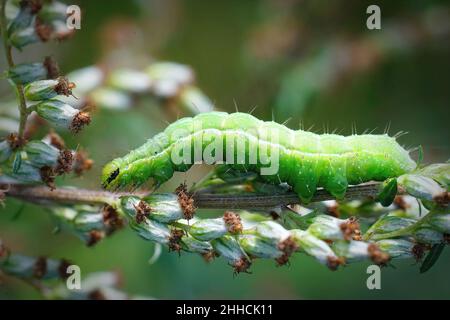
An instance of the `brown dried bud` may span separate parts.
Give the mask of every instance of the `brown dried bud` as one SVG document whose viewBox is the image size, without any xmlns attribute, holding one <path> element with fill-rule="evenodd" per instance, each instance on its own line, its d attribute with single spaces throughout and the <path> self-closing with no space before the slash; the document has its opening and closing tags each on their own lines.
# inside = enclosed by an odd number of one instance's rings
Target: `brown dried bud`
<svg viewBox="0 0 450 320">
<path fill-rule="evenodd" d="M 89 240 L 88 238 L 87 246 L 92 246 L 94 245 L 104 238 L 105 235 L 104 232 L 103 232 L 99 230 L 93 230 L 89 232 Z"/>
<path fill-rule="evenodd" d="M 376 264 L 382 266 L 384 266 L 389 262 L 390 258 L 389 254 L 379 249 L 379 248 L 376 244 L 372 243 L 368 245 L 368 253 L 371 260 Z"/>
<path fill-rule="evenodd" d="M 223 219 L 227 228 L 228 232 L 232 234 L 237 234 L 242 233 L 243 227 L 240 216 L 238 214 L 231 211 L 226 211 L 224 214 Z"/>
<path fill-rule="evenodd" d="M 340 228 L 343 234 L 344 239 L 347 240 L 357 240 L 357 241 L 361 240 L 361 237 L 360 226 L 355 217 L 351 217 L 345 222 L 340 224 Z"/>
<path fill-rule="evenodd" d="M 90 114 L 88 112 L 80 111 L 79 113 L 75 115 L 69 128 L 72 132 L 77 133 L 85 126 L 90 124 L 91 120 Z"/>
<path fill-rule="evenodd" d="M 188 194 L 186 184 L 180 184 L 180 186 L 176 188 L 175 192 L 178 196 L 178 200 L 183 211 L 183 214 L 185 218 L 189 220 L 189 219 L 193 218 L 196 208 L 194 204 L 194 199 Z"/>
<path fill-rule="evenodd" d="M 152 209 L 146 202 L 141 200 L 138 204 L 134 206 L 135 210 L 136 210 L 135 219 L 138 224 L 143 223 L 146 217 L 147 219 L 152 211 Z"/>
<path fill-rule="evenodd" d="M 47 78 L 50 79 L 55 79 L 59 77 L 60 71 L 59 67 L 57 63 L 52 57 L 48 56 L 46 57 L 45 58 L 43 64 L 47 70 Z"/>
<path fill-rule="evenodd" d="M 169 244 L 168 242 L 169 251 L 176 251 L 180 254 L 181 248 L 182 250 L 181 241 L 182 237 L 186 234 L 185 233 L 183 230 L 179 229 L 172 229 L 171 232 L 171 234 L 169 238 Z"/>
<path fill-rule="evenodd" d="M 75 153 L 75 157 L 72 169 L 77 176 L 81 176 L 84 172 L 90 170 L 92 167 L 94 162 L 91 158 L 90 160 L 86 151 L 80 149 Z"/>
<path fill-rule="evenodd" d="M 344 265 L 345 265 L 345 258 L 343 257 L 336 257 L 331 256 L 327 257 L 327 265 L 330 270 L 335 271 L 337 270 L 339 266 Z"/>
<path fill-rule="evenodd" d="M 33 277 L 39 279 L 43 277 L 46 274 L 47 270 L 47 259 L 44 257 L 38 257 L 35 262 L 35 263 L 33 267 Z"/>
</svg>

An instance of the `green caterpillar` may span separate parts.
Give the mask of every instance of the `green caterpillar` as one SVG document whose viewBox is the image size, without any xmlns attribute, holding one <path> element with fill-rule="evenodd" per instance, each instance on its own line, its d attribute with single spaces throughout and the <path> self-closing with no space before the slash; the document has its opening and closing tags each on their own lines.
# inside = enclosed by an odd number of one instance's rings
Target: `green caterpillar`
<svg viewBox="0 0 450 320">
<path fill-rule="evenodd" d="M 261 177 L 264 181 L 277 184 L 286 183 L 291 186 L 303 202 L 309 202 L 318 187 L 323 187 L 338 199 L 344 197 L 348 184 L 358 184 L 372 180 L 381 181 L 412 171 L 417 165 L 410 157 L 409 153 L 398 144 L 394 138 L 387 135 L 359 135 L 343 136 L 332 134 L 318 134 L 301 130 L 292 130 L 278 123 L 262 121 L 249 114 L 241 113 L 210 112 L 200 114 L 192 118 L 182 118 L 168 126 L 164 131 L 151 138 L 143 145 L 121 158 L 117 158 L 106 165 L 103 170 L 102 181 L 104 187 L 112 190 L 127 187 L 138 187 L 150 179 L 158 186 L 172 177 L 175 171 L 185 172 L 195 163 L 225 164 L 236 170 L 248 172 L 261 172 Z M 264 174 L 262 170 L 266 169 L 277 161 L 277 171 Z M 239 145 L 245 147 L 243 152 L 237 152 Z M 181 156 L 184 152 L 183 161 L 173 161 Z M 218 148 L 211 148 L 212 143 Z M 212 158 L 207 156 L 209 151 Z"/>
</svg>

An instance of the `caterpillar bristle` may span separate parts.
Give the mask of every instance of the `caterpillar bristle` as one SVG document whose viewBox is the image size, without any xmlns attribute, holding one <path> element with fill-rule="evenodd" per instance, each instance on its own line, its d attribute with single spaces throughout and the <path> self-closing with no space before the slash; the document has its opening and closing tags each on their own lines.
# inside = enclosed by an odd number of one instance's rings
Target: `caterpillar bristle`
<svg viewBox="0 0 450 320">
<path fill-rule="evenodd" d="M 410 132 L 404 131 L 400 131 L 396 133 L 393 137 L 393 138 L 397 139 L 403 136 L 408 134 Z"/>
<path fill-rule="evenodd" d="M 235 108 L 236 112 L 239 112 L 237 103 L 235 99 L 233 97 L 233 101 Z"/>
<path fill-rule="evenodd" d="M 384 134 L 388 134 L 389 136 L 390 125 L 391 127 L 391 121 L 389 121 L 386 126 L 384 130 Z"/>
<path fill-rule="evenodd" d="M 282 124 L 282 125 L 286 125 L 292 118 L 293 117 L 289 117 L 289 118 L 285 120 Z"/>
<path fill-rule="evenodd" d="M 256 105 L 248 112 L 251 116 L 252 115 L 254 111 L 255 111 L 258 106 Z"/>
</svg>

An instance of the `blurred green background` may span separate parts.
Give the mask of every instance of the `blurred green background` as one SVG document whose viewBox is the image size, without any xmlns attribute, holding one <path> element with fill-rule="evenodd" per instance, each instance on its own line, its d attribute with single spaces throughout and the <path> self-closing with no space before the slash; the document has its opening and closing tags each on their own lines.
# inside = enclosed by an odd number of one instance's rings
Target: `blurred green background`
<svg viewBox="0 0 450 320">
<path fill-rule="evenodd" d="M 283 122 L 289 118 L 288 127 L 298 128 L 300 122 L 318 132 L 338 130 L 343 134 L 349 134 L 353 125 L 360 133 L 367 129 L 380 133 L 390 124 L 390 134 L 401 130 L 410 132 L 399 140 L 407 147 L 424 146 L 426 162 L 441 162 L 449 159 L 450 45 L 449 8 L 446 1 L 280 1 L 271 0 L 245 1 L 240 0 L 212 1 L 187 0 L 129 1 L 71 1 L 80 6 L 83 12 L 81 28 L 70 41 L 49 45 L 35 45 L 16 55 L 16 61 L 37 61 L 49 53 L 55 56 L 65 72 L 96 63 L 118 59 L 131 65 L 141 60 L 151 59 L 173 61 L 189 65 L 195 70 L 199 87 L 212 99 L 218 109 L 233 112 L 236 107 L 243 112 L 256 108 L 253 114 L 263 119 Z M 34 205 L 26 204 L 18 218 L 13 219 L 21 204 L 8 198 L 0 215 L 0 236 L 11 249 L 28 254 L 70 258 L 81 267 L 82 275 L 92 271 L 117 270 L 123 275 L 123 289 L 130 293 L 170 299 L 251 298 L 275 299 L 344 298 L 450 298 L 450 251 L 446 250 L 440 260 L 428 273 L 420 274 L 413 261 L 395 263 L 396 268 L 382 269 L 382 289 L 370 291 L 366 286 L 366 263 L 351 265 L 337 272 L 331 272 L 308 257 L 296 254 L 288 267 L 276 267 L 273 261 L 256 261 L 252 267 L 252 274 L 241 274 L 234 278 L 230 267 L 220 258 L 207 265 L 199 255 L 164 253 L 156 264 L 150 265 L 146 262 L 153 253 L 153 244 L 142 240 L 129 230 L 121 231 L 92 248 L 86 248 L 78 239 L 64 233 L 52 234 L 53 226 L 47 213 Z M 65 179 L 64 183 L 93 188 L 100 188 L 99 175 L 103 163 L 138 146 L 172 120 L 156 104 L 143 101 L 132 110 L 124 112 L 96 110 L 91 126 L 75 137 L 64 136 L 71 147 L 83 146 L 95 161 L 94 169 L 80 179 Z M 40 298 L 33 290 L 20 282 L 8 279 L 0 285 L 0 298 Z M 381 30 L 367 30 L 366 25 L 368 4 L 378 4 L 381 8 Z M 163 189 L 172 190 L 181 180 L 195 181 L 206 172 L 200 168 L 175 177 Z"/>
</svg>

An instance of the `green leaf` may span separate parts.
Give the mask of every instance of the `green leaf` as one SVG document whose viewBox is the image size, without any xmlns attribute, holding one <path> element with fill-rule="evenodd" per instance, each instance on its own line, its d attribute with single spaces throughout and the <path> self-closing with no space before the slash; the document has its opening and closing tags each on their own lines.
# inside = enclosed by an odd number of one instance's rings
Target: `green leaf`
<svg viewBox="0 0 450 320">
<path fill-rule="evenodd" d="M 424 273 L 426 272 L 436 263 L 440 256 L 445 246 L 444 242 L 433 246 L 423 262 L 420 268 L 420 273 Z"/>
<path fill-rule="evenodd" d="M 397 179 L 395 178 L 391 178 L 393 179 L 389 179 L 384 182 L 383 188 L 378 196 L 378 199 L 381 204 L 385 207 L 386 207 L 392 204 L 397 193 Z"/>
</svg>

